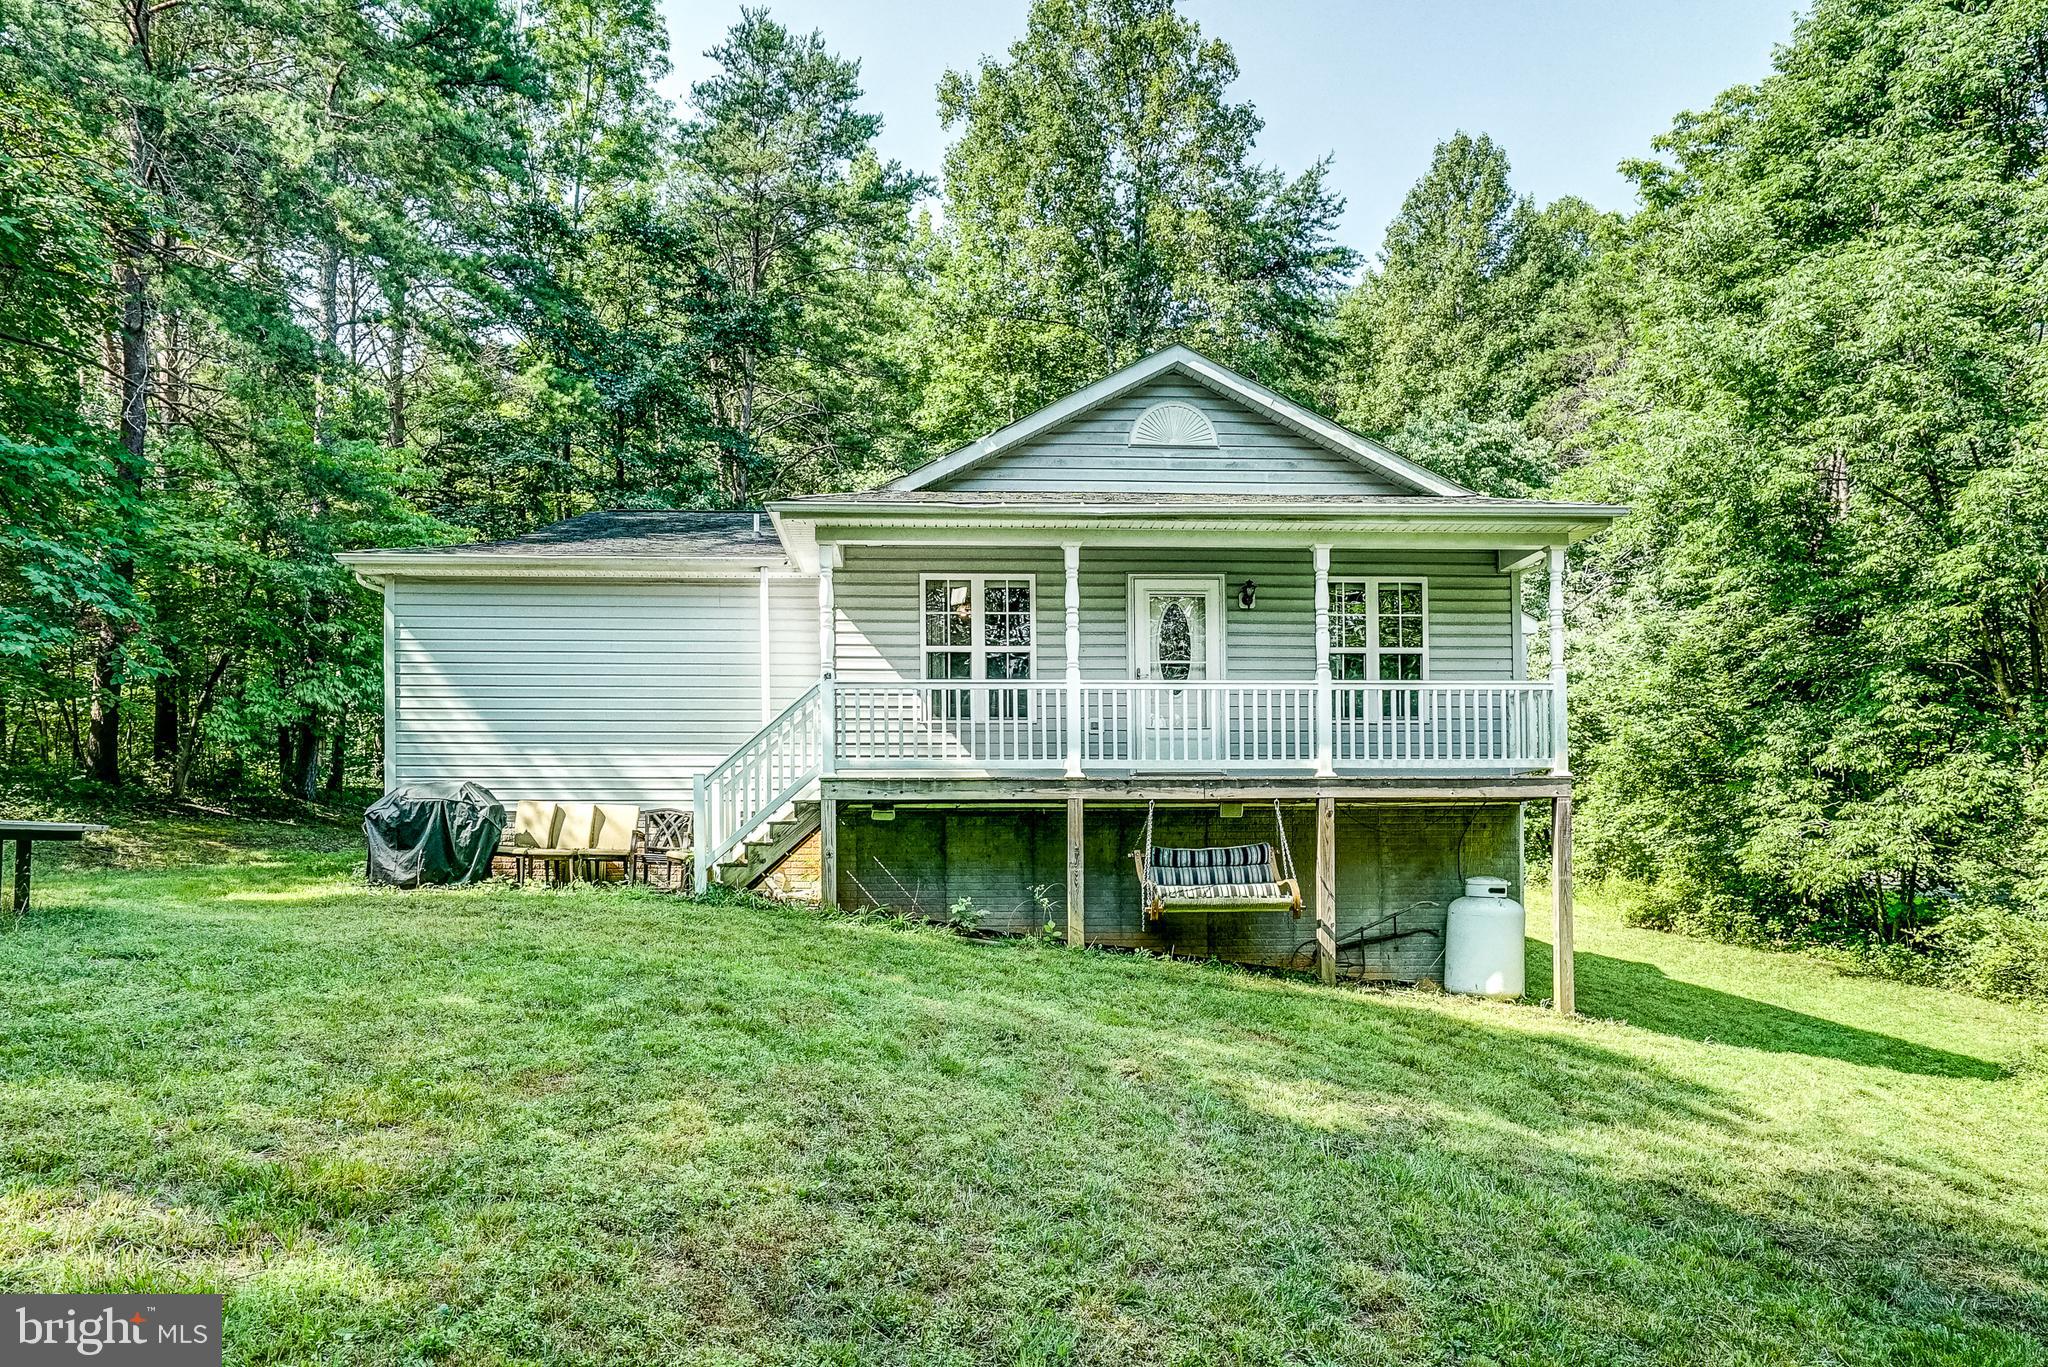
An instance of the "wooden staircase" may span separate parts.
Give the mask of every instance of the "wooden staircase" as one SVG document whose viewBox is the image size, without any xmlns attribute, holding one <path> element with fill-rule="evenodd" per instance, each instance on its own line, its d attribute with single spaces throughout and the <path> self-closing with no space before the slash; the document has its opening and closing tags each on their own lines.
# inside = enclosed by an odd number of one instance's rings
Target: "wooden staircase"
<svg viewBox="0 0 2048 1367">
<path fill-rule="evenodd" d="M 714 866 L 711 879 L 727 887 L 746 889 L 754 887 L 805 841 L 819 830 L 819 803 L 814 800 L 800 800 L 793 803 L 737 847 L 727 859 Z"/>
<path fill-rule="evenodd" d="M 693 785 L 693 887 L 701 894 L 715 881 L 728 886 L 751 887 L 779 863 L 818 825 L 817 804 L 803 802 L 826 768 L 824 727 L 830 694 L 823 679 Z"/>
</svg>

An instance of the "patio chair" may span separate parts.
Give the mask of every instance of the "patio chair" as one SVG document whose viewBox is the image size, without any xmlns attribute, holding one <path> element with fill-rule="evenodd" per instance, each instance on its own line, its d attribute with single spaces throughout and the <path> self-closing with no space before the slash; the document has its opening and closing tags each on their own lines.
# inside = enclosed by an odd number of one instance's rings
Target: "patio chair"
<svg viewBox="0 0 2048 1367">
<path fill-rule="evenodd" d="M 598 873 L 606 864 L 615 862 L 620 866 L 622 878 L 630 882 L 630 866 L 640 813 L 636 806 L 617 804 L 597 804 L 589 840 L 579 862 L 585 871 L 585 878 L 595 881 Z"/>
<path fill-rule="evenodd" d="M 680 808 L 642 809 L 630 872 L 643 885 L 650 884 L 655 870 L 660 870 L 665 888 L 675 888 L 679 869 L 688 864 L 692 848 L 693 812 Z"/>
<path fill-rule="evenodd" d="M 523 885 L 533 855 L 553 848 L 559 826 L 560 813 L 556 803 L 534 799 L 520 799 L 516 805 L 514 824 L 499 845 L 497 853 L 510 857 L 514 861 L 514 883 Z"/>
<path fill-rule="evenodd" d="M 556 881 L 569 881 L 573 876 L 577 861 L 588 852 L 596 818 L 595 805 L 587 802 L 555 803 L 558 815 L 549 847 L 527 851 L 526 859 L 545 868 Z"/>
</svg>

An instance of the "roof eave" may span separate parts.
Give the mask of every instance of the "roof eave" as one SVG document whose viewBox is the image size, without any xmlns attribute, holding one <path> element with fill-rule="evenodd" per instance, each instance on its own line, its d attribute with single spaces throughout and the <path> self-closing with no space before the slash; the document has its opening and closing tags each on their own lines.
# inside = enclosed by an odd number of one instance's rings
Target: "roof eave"
<svg viewBox="0 0 2048 1367">
<path fill-rule="evenodd" d="M 789 557 L 778 550 L 757 555 L 683 556 L 593 554 L 412 554 L 388 551 L 339 552 L 335 558 L 352 569 L 359 581 L 373 586 L 396 579 L 477 580 L 556 580 L 567 578 L 649 582 L 686 579 L 748 578 L 758 575 L 762 568 L 789 568 Z"/>
<path fill-rule="evenodd" d="M 1596 534 L 1629 511 L 1620 505 L 1567 503 L 1492 504 L 1447 498 L 1441 504 L 1379 509 L 1362 505 L 1281 505 L 1206 513 L 1183 505 L 1083 504 L 973 505 L 904 502 L 796 501 L 771 504 L 770 515 L 795 567 L 806 574 L 818 570 L 820 541 L 831 541 L 834 528 L 856 533 L 866 530 L 931 531 L 1039 531 L 1182 533 L 1192 530 L 1226 531 L 1238 535 L 1296 535 L 1314 529 L 1350 534 L 1435 531 L 1449 524 L 1477 524 L 1502 547 L 1571 544 Z"/>
</svg>

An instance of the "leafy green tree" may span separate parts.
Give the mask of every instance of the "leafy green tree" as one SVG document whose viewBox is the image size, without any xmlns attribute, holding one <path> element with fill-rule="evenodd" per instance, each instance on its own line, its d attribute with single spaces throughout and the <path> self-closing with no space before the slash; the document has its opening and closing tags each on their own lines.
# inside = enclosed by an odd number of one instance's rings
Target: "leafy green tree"
<svg viewBox="0 0 2048 1367">
<path fill-rule="evenodd" d="M 745 505 L 755 488 L 813 487 L 886 439 L 887 392 L 905 389 L 901 373 L 876 374 L 878 356 L 869 339 L 896 321 L 884 311 L 905 268 L 910 206 L 925 184 L 873 152 L 882 120 L 860 110 L 859 64 L 830 54 L 820 34 L 793 35 L 758 9 L 747 9 L 712 53 L 720 70 L 691 89 L 695 116 L 681 129 L 674 191 L 679 212 L 718 287 L 720 306 L 704 344 L 708 396 L 716 429 L 716 497 L 729 506 Z"/>
<path fill-rule="evenodd" d="M 2038 768 L 2048 753 L 2048 521 L 2042 449 L 2043 148 L 2048 148 L 2038 10 L 2027 4 L 1822 0 L 1758 86 L 1735 88 L 1660 139 L 1661 159 L 1633 168 L 1647 204 L 1631 226 L 1628 363 L 1606 383 L 1589 463 L 1569 475 L 1569 488 L 1633 503 L 1635 516 L 1591 550 L 1587 581 L 1616 591 L 1590 598 L 1581 728 L 1590 843 L 1600 865 L 1655 880 L 1666 903 L 1722 929 L 1835 927 L 1905 937 L 1944 904 L 2047 908 L 2021 873 L 2039 842 Z"/>
<path fill-rule="evenodd" d="M 1036 0 L 1006 60 L 985 59 L 974 72 L 948 72 L 938 88 L 942 118 L 959 136 L 946 155 L 944 228 L 929 328 L 935 367 L 922 421 L 935 437 L 960 439 L 1020 415 L 1166 344 L 1185 341 L 1270 382 L 1299 390 L 1316 376 L 1323 360 L 1327 301 L 1354 257 L 1329 237 L 1342 203 L 1325 188 L 1326 161 L 1291 180 L 1252 159 L 1261 121 L 1251 106 L 1227 98 L 1238 69 L 1233 53 L 1165 0 Z"/>
<path fill-rule="evenodd" d="M 112 570 L 100 549 L 124 527 L 130 512 L 115 495 L 113 445 L 105 424 L 105 356 L 97 341 L 113 321 L 110 226 L 134 213 L 133 196 L 95 164 L 93 145 L 64 103 L 0 79 L 0 674 L 6 695 L 45 695 L 65 713 L 74 759 L 84 759 L 74 708 L 87 699 L 50 665 L 85 647 L 93 623 L 133 624 L 140 611 L 128 579 Z"/>
<path fill-rule="evenodd" d="M 1530 420 L 1586 367 L 1582 357 L 1605 330 L 1578 307 L 1577 293 L 1613 223 L 1578 199 L 1563 199 L 1542 209 L 1512 193 L 1507 154 L 1488 138 L 1460 133 L 1437 147 L 1428 170 L 1406 196 L 1374 268 L 1343 301 L 1337 324 L 1343 359 L 1332 397 L 1341 418 L 1364 431 L 1390 438 L 1404 454 L 1427 462 L 1428 453 L 1401 448 L 1396 429 L 1416 420 L 1438 424 L 1437 448 L 1443 446 L 1443 424 Z"/>
<path fill-rule="evenodd" d="M 42 388 L 40 413 L 9 420 L 8 434 L 29 433 L 47 456 L 58 427 L 94 438 L 68 446 L 100 463 L 58 488 L 53 519 L 92 533 L 92 549 L 67 597 L 74 620 L 38 653 L 42 684 L 23 681 L 21 692 L 62 709 L 81 690 L 89 700 L 80 747 L 96 777 L 119 781 L 130 697 L 145 686 L 155 691 L 151 752 L 181 788 L 210 720 L 261 659 L 269 635 L 298 653 L 261 665 L 291 702 L 276 719 L 293 752 L 281 776 L 293 791 L 311 793 L 319 721 L 334 718 L 338 692 L 304 683 L 357 656 L 375 620 L 330 559 L 349 489 L 378 504 L 400 478 L 354 432 L 386 427 L 354 383 L 363 289 L 436 257 L 449 239 L 448 191 L 508 165 L 506 104 L 522 99 L 520 39 L 503 9 L 473 0 L 392 0 L 388 3 L 194 0 L 85 6 L 7 0 L 0 86 L 55 116 L 8 146 L 68 137 L 65 156 L 42 155 L 40 211 L 64 207 L 67 232 L 44 243 L 36 261 L 45 273 L 73 246 L 78 289 L 63 344 L 103 385 Z M 251 558 L 319 590 L 286 597 L 240 594 L 204 568 Z M 49 554 L 37 575 L 71 562 Z"/>
</svg>

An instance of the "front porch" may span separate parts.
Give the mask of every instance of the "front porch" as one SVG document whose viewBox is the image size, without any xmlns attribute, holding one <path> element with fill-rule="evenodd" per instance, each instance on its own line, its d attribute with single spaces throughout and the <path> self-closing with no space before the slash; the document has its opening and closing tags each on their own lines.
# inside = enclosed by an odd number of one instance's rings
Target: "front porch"
<svg viewBox="0 0 2048 1367">
<path fill-rule="evenodd" d="M 1215 774 L 1323 777 L 1398 774 L 1506 775 L 1557 770 L 1563 695 L 1555 682 L 1435 680 L 1393 683 L 1336 683 L 1326 678 L 1316 681 L 1071 681 L 1063 684 L 917 683 L 822 683 L 832 724 L 825 773 L 852 774 L 939 772 L 967 778 L 1001 775 L 1125 778 L 1146 774 Z"/>
<path fill-rule="evenodd" d="M 1393 774 L 1496 775 L 1566 772 L 1566 708 L 1562 618 L 1563 545 L 1523 550 L 1371 553 L 1327 544 L 1223 552 L 1089 545 L 1061 544 L 1055 578 L 1046 547 L 929 544 L 912 559 L 899 548 L 819 546 L 820 773 L 1116 777 L 1189 773 L 1285 777 Z M 1528 667 L 1520 606 L 1523 571 L 1546 562 L 1551 581 L 1550 668 L 1539 680 Z"/>
</svg>

